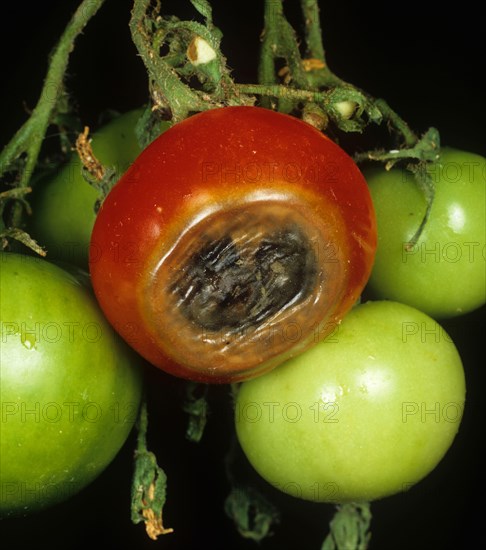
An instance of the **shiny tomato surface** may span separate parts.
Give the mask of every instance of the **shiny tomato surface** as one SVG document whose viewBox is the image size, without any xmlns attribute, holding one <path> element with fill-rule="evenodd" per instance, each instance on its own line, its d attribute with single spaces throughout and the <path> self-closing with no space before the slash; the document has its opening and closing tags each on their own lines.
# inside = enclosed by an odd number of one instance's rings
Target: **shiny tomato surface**
<svg viewBox="0 0 486 550">
<path fill-rule="evenodd" d="M 199 113 L 173 126 L 146 148 L 105 199 L 96 219 L 91 241 L 90 266 L 95 293 L 104 312 L 116 329 L 138 352 L 156 366 L 175 375 L 205 382 L 228 382 L 250 378 L 268 370 L 308 348 L 330 333 L 358 298 L 369 276 L 376 248 L 376 221 L 366 182 L 351 158 L 337 145 L 313 127 L 293 117 L 257 107 L 227 107 Z"/>
</svg>

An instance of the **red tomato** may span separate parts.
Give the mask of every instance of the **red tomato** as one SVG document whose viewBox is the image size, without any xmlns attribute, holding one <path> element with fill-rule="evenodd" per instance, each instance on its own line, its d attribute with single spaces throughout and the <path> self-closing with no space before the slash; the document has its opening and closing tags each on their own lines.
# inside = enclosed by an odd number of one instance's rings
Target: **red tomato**
<svg viewBox="0 0 486 550">
<path fill-rule="evenodd" d="M 114 187 L 99 210 L 92 235 L 90 265 L 94 289 L 104 313 L 123 337 L 144 357 L 159 368 L 178 376 L 205 382 L 227 382 L 251 378 L 302 352 L 331 332 L 359 296 L 369 276 L 376 247 L 376 228 L 373 207 L 365 180 L 350 157 L 341 148 L 314 128 L 296 118 L 256 107 L 228 107 L 203 112 L 178 123 L 151 143 Z"/>
</svg>

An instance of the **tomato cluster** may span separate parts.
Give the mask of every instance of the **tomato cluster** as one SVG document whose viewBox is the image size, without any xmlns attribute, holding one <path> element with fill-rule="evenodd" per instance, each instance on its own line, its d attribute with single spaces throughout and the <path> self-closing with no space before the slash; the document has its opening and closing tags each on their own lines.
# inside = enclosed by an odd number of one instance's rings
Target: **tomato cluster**
<svg viewBox="0 0 486 550">
<path fill-rule="evenodd" d="M 436 319 L 461 315 L 483 306 L 486 301 L 485 237 L 486 158 L 450 148 L 443 148 L 437 163 L 429 168 L 436 193 L 428 220 L 416 243 L 412 241 L 425 215 L 426 199 L 410 171 L 400 168 L 386 170 L 380 166 L 364 170 L 376 211 L 378 232 L 378 248 L 366 294 L 377 301 L 357 306 L 325 341 L 269 374 L 243 385 L 237 397 L 235 419 L 237 433 L 242 447 L 255 469 L 274 486 L 290 494 L 309 500 L 333 502 L 372 500 L 406 490 L 430 472 L 439 462 L 452 443 L 461 422 L 465 400 L 465 384 L 462 363 L 452 340 Z"/>
<path fill-rule="evenodd" d="M 56 176 L 40 184 L 34 200 L 33 236 L 53 251 L 51 257 L 86 266 L 88 247 L 90 274 L 96 300 L 85 284 L 87 274 L 74 268 L 11 253 L 1 255 L 2 406 L 1 473 L 3 513 L 27 512 L 66 499 L 94 479 L 113 459 L 130 432 L 140 402 L 142 358 L 170 374 L 196 381 L 216 383 L 242 382 L 235 401 L 235 427 L 242 449 L 261 476 L 282 491 L 308 500 L 334 502 L 378 499 L 405 490 L 428 474 L 440 462 L 459 429 L 465 401 L 465 383 L 461 360 L 451 339 L 436 320 L 474 310 L 485 303 L 485 158 L 445 148 L 433 174 L 436 194 L 428 222 L 417 243 L 409 243 L 424 215 L 425 199 L 407 172 L 380 168 L 361 171 L 344 151 L 322 133 L 294 117 L 255 107 L 225 107 L 196 114 L 166 130 L 141 153 L 133 132 L 140 110 L 121 117 L 99 133 L 93 147 L 103 163 L 127 166 L 136 159 L 105 199 L 97 216 L 93 208 L 98 195 L 85 183 L 74 157 Z M 367 290 L 375 301 L 356 305 L 368 282 Z"/>
</svg>

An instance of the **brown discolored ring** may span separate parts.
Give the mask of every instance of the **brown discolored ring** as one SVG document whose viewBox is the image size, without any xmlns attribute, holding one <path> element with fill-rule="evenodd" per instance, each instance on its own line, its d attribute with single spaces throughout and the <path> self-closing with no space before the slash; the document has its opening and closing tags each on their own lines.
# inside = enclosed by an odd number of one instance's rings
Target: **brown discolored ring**
<svg viewBox="0 0 486 550">
<path fill-rule="evenodd" d="M 157 327 L 155 337 L 171 359 L 195 370 L 213 372 L 216 377 L 225 372 L 246 372 L 306 341 L 323 319 L 325 310 L 331 308 L 338 298 L 342 282 L 343 263 L 339 259 L 339 252 L 332 262 L 328 262 L 329 230 L 324 222 L 316 225 L 315 216 L 309 207 L 276 201 L 261 201 L 210 214 L 185 233 L 175 246 L 154 269 L 153 277 L 144 294 L 151 325 Z"/>
</svg>

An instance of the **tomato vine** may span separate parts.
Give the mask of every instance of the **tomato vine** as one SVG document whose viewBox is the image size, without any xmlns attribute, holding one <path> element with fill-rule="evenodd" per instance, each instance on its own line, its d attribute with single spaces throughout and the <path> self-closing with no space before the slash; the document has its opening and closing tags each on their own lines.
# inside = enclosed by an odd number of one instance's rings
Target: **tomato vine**
<svg viewBox="0 0 486 550">
<path fill-rule="evenodd" d="M 0 178 L 12 186 L 12 189 L 3 193 L 0 203 L 0 235 L 3 248 L 7 247 L 8 239 L 16 239 L 39 254 L 45 256 L 45 251 L 20 227 L 23 208 L 29 207 L 24 198 L 31 190 L 29 184 L 35 170 L 43 140 L 48 127 L 65 108 L 66 93 L 63 84 L 70 55 L 74 47 L 74 43 L 89 21 L 98 11 L 105 0 L 83 0 L 72 17 L 51 56 L 48 69 L 38 102 L 29 118 L 0 153 Z M 15 201 L 7 221 L 4 215 L 5 204 L 10 201 Z M 54 101 L 49 90 L 54 90 Z"/>
<path fill-rule="evenodd" d="M 204 19 L 204 24 L 196 21 L 183 21 L 174 16 L 161 16 L 161 1 L 134 0 L 130 24 L 133 40 L 147 69 L 152 102 L 150 114 L 177 122 L 195 112 L 228 105 L 254 105 L 259 97 L 262 105 L 295 114 L 321 129 L 326 129 L 330 123 L 343 132 L 363 132 L 368 125 L 386 123 L 398 138 L 398 146 L 391 149 L 357 153 L 356 162 L 367 160 L 384 162 L 388 168 L 402 160 L 413 173 L 427 200 L 428 207 L 421 226 L 411 241 L 416 242 L 428 217 L 434 196 L 433 182 L 426 172 L 425 165 L 436 161 L 440 144 L 437 130 L 431 129 L 419 139 L 403 119 L 382 99 L 377 99 L 337 77 L 330 69 L 325 58 L 317 0 L 301 0 L 304 29 L 305 54 L 301 56 L 301 49 L 296 33 L 285 17 L 282 0 L 266 0 L 264 10 L 264 25 L 258 83 L 238 83 L 233 80 L 220 46 L 222 33 L 213 23 L 211 5 L 207 0 L 191 0 L 192 5 Z M 106 0 L 83 0 L 67 26 L 52 55 L 40 98 L 30 117 L 0 154 L 0 175 L 12 188 L 2 193 L 0 200 L 2 219 L 0 230 L 3 249 L 14 238 L 43 256 L 45 252 L 22 228 L 22 211 L 28 211 L 29 182 L 35 170 L 42 142 L 49 124 L 55 124 L 59 116 L 69 111 L 69 99 L 63 83 L 75 40 Z M 150 125 L 151 116 L 145 119 L 145 129 Z M 55 97 L 47 93 L 49 89 L 55 89 Z M 12 208 L 5 208 L 8 203 L 14 203 Z"/>
<path fill-rule="evenodd" d="M 249 105 L 260 104 L 272 109 L 297 115 L 322 130 L 332 128 L 344 132 L 362 132 L 370 125 L 386 124 L 393 134 L 393 144 L 390 148 L 355 153 L 356 162 L 375 161 L 382 162 L 389 168 L 401 161 L 413 172 L 427 200 L 428 207 L 421 226 L 410 242 L 415 243 L 426 222 L 434 196 L 434 186 L 425 166 L 436 161 L 440 145 L 439 133 L 433 127 L 419 138 L 408 125 L 384 100 L 376 99 L 335 75 L 327 64 L 322 39 L 317 0 L 301 0 L 304 29 L 304 47 L 300 46 L 297 35 L 285 16 L 282 0 L 265 0 L 264 25 L 258 83 L 238 83 L 234 81 L 221 49 L 222 32 L 214 25 L 210 3 L 206 0 L 190 0 L 205 22 L 183 21 L 175 17 L 162 17 L 160 1 L 134 0 L 130 26 L 133 40 L 147 69 L 152 104 L 145 120 L 147 127 L 153 118 L 169 119 L 176 123 L 193 113 L 229 105 Z M 0 175 L 10 188 L 0 194 L 0 235 L 4 249 L 13 238 L 44 256 L 46 252 L 22 229 L 22 214 L 29 209 L 28 194 L 31 190 L 30 182 L 38 161 L 41 146 L 48 126 L 56 123 L 56 117 L 69 109 L 68 95 L 63 84 L 74 41 L 103 4 L 105 0 L 83 0 L 68 25 L 51 57 L 40 98 L 30 117 L 0 154 Z M 361 539 L 364 548 L 368 539 L 369 509 L 364 507 L 342 507 L 338 512 L 326 548 L 348 548 L 338 532 L 352 532 L 352 537 Z M 198 420 L 198 410 L 207 411 L 203 400 L 198 400 L 195 415 Z M 147 449 L 142 436 L 139 440 L 139 453 Z M 55 99 L 45 91 L 51 86 L 57 90 Z M 165 501 L 165 490 L 160 492 L 160 498 Z M 188 407 L 188 413 L 193 415 L 195 408 Z"/>
</svg>

